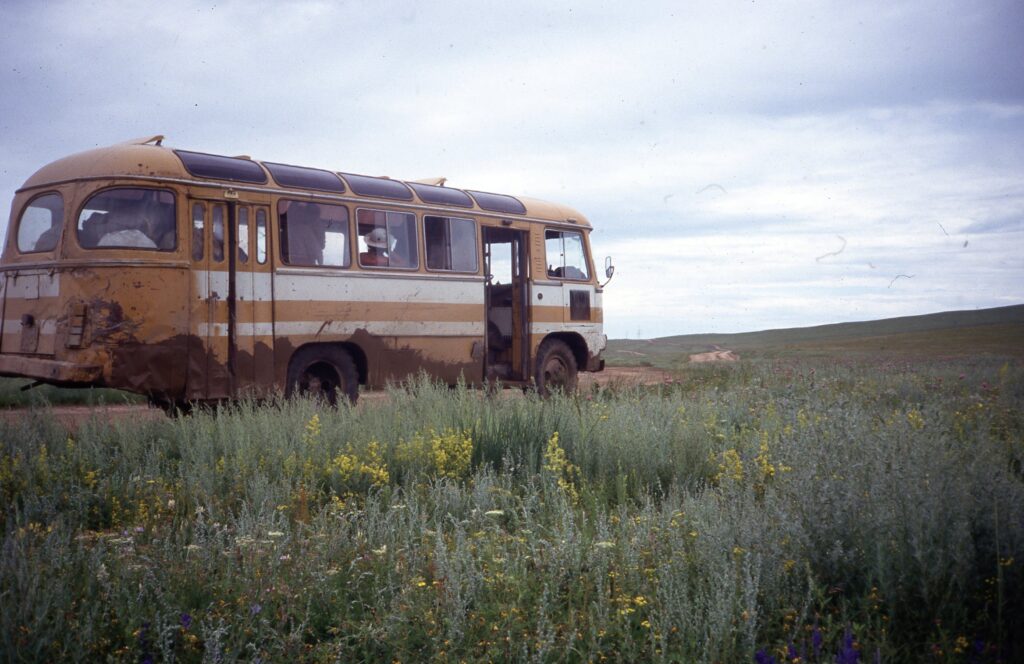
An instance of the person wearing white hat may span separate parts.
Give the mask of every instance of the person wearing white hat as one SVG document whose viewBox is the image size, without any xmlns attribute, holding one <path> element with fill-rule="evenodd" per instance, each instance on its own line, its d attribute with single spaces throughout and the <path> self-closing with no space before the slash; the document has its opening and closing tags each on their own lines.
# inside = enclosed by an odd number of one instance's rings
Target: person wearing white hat
<svg viewBox="0 0 1024 664">
<path fill-rule="evenodd" d="M 367 247 L 367 251 L 360 254 L 360 265 L 367 266 L 386 267 L 390 265 L 389 254 L 388 235 L 385 227 L 376 227 L 364 236 L 364 240 Z"/>
</svg>

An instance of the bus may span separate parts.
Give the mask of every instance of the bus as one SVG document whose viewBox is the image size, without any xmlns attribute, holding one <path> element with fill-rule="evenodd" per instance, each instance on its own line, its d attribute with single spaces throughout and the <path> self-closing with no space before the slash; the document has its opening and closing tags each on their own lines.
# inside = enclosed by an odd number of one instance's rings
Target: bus
<svg viewBox="0 0 1024 664">
<path fill-rule="evenodd" d="M 408 181 L 172 148 L 155 136 L 71 155 L 42 167 L 15 193 L 0 268 L 0 374 L 61 386 L 103 386 L 142 394 L 163 406 L 305 392 L 333 401 L 340 395 L 355 403 L 361 386 L 376 390 L 421 371 L 446 384 L 532 386 L 541 393 L 576 388 L 578 373 L 603 370 L 602 292 L 589 247 L 590 224 L 579 212 L 562 205 L 510 195 L 446 187 L 443 179 Z M 609 257 L 604 266 L 609 279 L 614 269 Z"/>
</svg>

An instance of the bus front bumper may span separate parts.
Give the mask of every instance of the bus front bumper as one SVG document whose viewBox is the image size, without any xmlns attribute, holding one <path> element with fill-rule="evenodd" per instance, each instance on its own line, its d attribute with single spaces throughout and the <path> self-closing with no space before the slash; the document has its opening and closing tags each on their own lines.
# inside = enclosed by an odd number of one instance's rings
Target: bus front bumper
<svg viewBox="0 0 1024 664">
<path fill-rule="evenodd" d="M 57 384 L 93 384 L 99 381 L 102 374 L 102 367 L 98 365 L 87 365 L 42 358 L 6 354 L 0 356 L 0 376 L 21 377 Z"/>
</svg>

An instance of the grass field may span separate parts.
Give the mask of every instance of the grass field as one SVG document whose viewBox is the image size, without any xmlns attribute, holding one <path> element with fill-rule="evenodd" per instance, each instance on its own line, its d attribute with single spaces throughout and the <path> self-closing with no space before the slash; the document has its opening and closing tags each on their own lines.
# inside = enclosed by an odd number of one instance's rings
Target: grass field
<svg viewBox="0 0 1024 664">
<path fill-rule="evenodd" d="M 975 662 L 1018 661 L 1024 654 L 1024 368 L 1014 359 L 844 361 L 778 359 L 682 368 L 674 385 L 592 392 L 548 400 L 431 386 L 426 380 L 359 409 L 323 410 L 309 402 L 234 407 L 178 419 L 91 422 L 70 435 L 41 408 L 0 427 L 0 500 L 4 542 L 0 556 L 0 659 L 7 661 L 464 661 L 930 661 Z"/>
</svg>

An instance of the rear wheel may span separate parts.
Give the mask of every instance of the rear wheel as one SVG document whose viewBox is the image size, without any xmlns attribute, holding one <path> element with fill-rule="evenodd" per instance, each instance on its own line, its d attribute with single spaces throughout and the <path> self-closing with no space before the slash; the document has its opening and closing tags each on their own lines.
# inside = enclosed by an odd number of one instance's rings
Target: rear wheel
<svg viewBox="0 0 1024 664">
<path fill-rule="evenodd" d="M 149 397 L 149 406 L 161 409 L 167 417 L 172 418 L 191 415 L 196 404 L 190 401 Z"/>
<path fill-rule="evenodd" d="M 339 393 L 354 405 L 358 397 L 358 372 L 350 354 L 343 349 L 330 346 L 312 346 L 298 350 L 289 364 L 287 396 L 298 394 L 308 395 L 336 406 Z"/>
<path fill-rule="evenodd" d="M 539 347 L 536 360 L 535 381 L 538 392 L 543 396 L 548 396 L 555 390 L 561 390 L 568 393 L 576 390 L 577 380 L 577 363 L 575 357 L 567 344 L 557 339 L 546 339 Z"/>
</svg>

